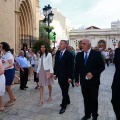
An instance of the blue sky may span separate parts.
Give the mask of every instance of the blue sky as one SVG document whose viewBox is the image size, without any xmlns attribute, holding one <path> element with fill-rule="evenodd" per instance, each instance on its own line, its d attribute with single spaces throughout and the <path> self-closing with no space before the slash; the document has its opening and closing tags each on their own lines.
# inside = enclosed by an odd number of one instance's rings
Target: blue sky
<svg viewBox="0 0 120 120">
<path fill-rule="evenodd" d="M 71 21 L 72 27 L 77 28 L 83 26 L 87 27 L 93 25 L 102 28 L 110 28 L 111 26 L 111 22 L 114 21 L 118 21 L 116 20 L 120 19 L 120 0 L 40 0 L 40 4 L 41 12 L 42 14 L 42 8 L 46 5 L 50 4 L 53 8 L 58 8 L 63 15 Z"/>
</svg>

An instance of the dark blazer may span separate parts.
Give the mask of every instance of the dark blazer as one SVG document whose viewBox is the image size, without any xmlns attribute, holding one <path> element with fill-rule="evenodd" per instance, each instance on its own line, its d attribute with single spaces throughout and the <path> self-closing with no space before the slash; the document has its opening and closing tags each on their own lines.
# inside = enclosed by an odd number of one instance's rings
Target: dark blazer
<svg viewBox="0 0 120 120">
<path fill-rule="evenodd" d="M 54 72 L 54 76 L 55 74 L 57 78 L 58 77 L 61 81 L 66 79 L 67 81 L 69 77 L 71 80 L 73 76 L 73 68 L 74 64 L 73 57 L 72 53 L 67 50 L 65 50 L 65 51 L 60 61 L 59 62 L 60 51 L 57 51 L 56 54 L 55 59 Z"/>
<path fill-rule="evenodd" d="M 105 65 L 102 57 L 100 52 L 98 51 L 92 50 L 92 48 L 89 54 L 89 56 L 85 67 L 84 60 L 84 52 L 79 52 L 76 57 L 75 73 L 75 82 L 79 82 L 79 75 L 80 77 L 80 83 L 83 87 L 86 83 L 86 81 L 85 77 L 88 72 L 91 72 L 93 76 L 93 77 L 90 81 L 92 86 L 95 86 L 100 84 L 100 75 L 105 68 Z"/>
<path fill-rule="evenodd" d="M 117 48 L 115 51 L 114 61 L 115 67 L 116 68 L 114 76 L 112 85 L 112 89 L 116 90 L 120 90 L 120 48 Z"/>
</svg>

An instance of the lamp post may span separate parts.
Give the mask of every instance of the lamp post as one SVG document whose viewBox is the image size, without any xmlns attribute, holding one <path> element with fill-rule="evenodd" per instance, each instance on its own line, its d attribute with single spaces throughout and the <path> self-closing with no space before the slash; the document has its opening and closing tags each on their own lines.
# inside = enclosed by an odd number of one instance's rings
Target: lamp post
<svg viewBox="0 0 120 120">
<path fill-rule="evenodd" d="M 48 39 L 50 39 L 50 31 L 51 33 L 50 26 L 51 21 L 52 22 L 54 14 L 53 14 L 51 10 L 52 8 L 49 4 L 47 7 L 46 5 L 43 9 L 43 13 L 45 17 L 45 20 L 44 18 L 43 22 L 47 22 L 48 24 L 48 30 L 46 30 L 48 33 Z"/>
<path fill-rule="evenodd" d="M 119 41 L 114 38 L 112 41 L 114 48 L 115 50 L 115 47 L 118 42 Z"/>
<path fill-rule="evenodd" d="M 79 42 L 80 41 L 76 40 L 74 42 L 76 46 L 76 50 L 77 48 Z"/>
</svg>

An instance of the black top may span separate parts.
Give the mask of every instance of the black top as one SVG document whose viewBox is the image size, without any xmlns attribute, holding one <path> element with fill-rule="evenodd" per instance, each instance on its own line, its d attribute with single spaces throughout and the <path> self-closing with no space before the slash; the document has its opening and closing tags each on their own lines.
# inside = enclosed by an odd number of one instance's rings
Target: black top
<svg viewBox="0 0 120 120">
<path fill-rule="evenodd" d="M 114 76 L 112 85 L 112 89 L 117 90 L 119 90 L 120 92 L 120 48 L 117 48 L 115 51 L 114 61 L 115 67 L 116 68 Z"/>
</svg>

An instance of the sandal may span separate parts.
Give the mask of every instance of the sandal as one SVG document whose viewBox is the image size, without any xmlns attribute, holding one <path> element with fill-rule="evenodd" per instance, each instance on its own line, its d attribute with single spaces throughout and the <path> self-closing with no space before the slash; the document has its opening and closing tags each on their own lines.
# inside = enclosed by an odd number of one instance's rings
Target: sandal
<svg viewBox="0 0 120 120">
<path fill-rule="evenodd" d="M 14 102 L 9 102 L 3 107 L 8 107 L 14 105 Z"/>
<path fill-rule="evenodd" d="M 0 112 L 4 111 L 4 107 L 2 107 L 1 109 L 0 107 Z"/>
<path fill-rule="evenodd" d="M 38 106 L 44 105 L 43 104 L 44 102 L 42 100 L 39 104 L 38 102 Z"/>
<path fill-rule="evenodd" d="M 48 98 L 47 102 L 51 102 L 52 100 L 52 98 Z"/>
<path fill-rule="evenodd" d="M 14 100 L 15 101 L 16 101 L 16 97 L 12 99 Z M 10 101 L 6 102 L 9 103 L 10 103 Z"/>
</svg>

